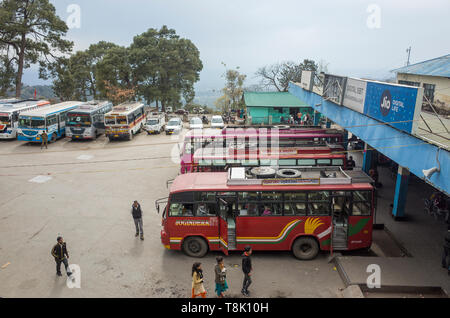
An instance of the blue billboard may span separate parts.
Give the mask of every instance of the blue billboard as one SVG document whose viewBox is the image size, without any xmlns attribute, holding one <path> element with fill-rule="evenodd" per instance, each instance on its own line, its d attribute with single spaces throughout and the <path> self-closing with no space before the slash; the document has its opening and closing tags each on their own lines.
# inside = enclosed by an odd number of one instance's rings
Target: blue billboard
<svg viewBox="0 0 450 318">
<path fill-rule="evenodd" d="M 416 124 L 414 120 L 419 116 L 422 101 L 423 91 L 421 88 L 394 84 L 383 83 L 368 81 L 367 84 L 364 108 L 364 114 L 378 120 L 385 122 L 398 129 L 405 131 L 409 133 L 413 133 Z"/>
</svg>

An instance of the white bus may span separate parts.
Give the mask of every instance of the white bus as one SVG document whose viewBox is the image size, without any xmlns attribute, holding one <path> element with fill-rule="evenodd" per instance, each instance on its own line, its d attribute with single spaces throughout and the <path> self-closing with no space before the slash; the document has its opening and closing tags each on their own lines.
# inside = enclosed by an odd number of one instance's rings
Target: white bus
<svg viewBox="0 0 450 318">
<path fill-rule="evenodd" d="M 67 113 L 66 132 L 66 136 L 73 140 L 82 139 L 94 139 L 99 135 L 105 132 L 104 115 L 111 111 L 113 106 L 111 102 L 107 101 L 89 101 Z"/>
<path fill-rule="evenodd" d="M 20 114 L 19 119 L 18 140 L 34 142 L 42 142 L 41 135 L 45 129 L 48 135 L 48 140 L 52 142 L 56 141 L 59 138 L 65 136 L 65 126 L 68 112 L 83 104 L 83 102 L 77 101 L 69 101 L 61 103 L 43 107 L 29 111 Z"/>
<path fill-rule="evenodd" d="M 127 138 L 128 140 L 132 140 L 134 134 L 142 131 L 144 124 L 146 120 L 146 114 L 144 110 L 144 104 L 139 102 L 127 102 L 129 103 L 124 103 L 117 106 L 113 107 L 113 110 L 105 114 L 105 126 L 106 130 L 105 133 L 107 137 L 111 140 L 118 138 Z"/>
<path fill-rule="evenodd" d="M 15 139 L 17 136 L 17 132 L 19 124 L 19 114 L 23 112 L 35 109 L 50 104 L 50 102 L 45 100 L 25 100 L 10 99 L 6 100 L 0 100 L 0 139 Z"/>
</svg>

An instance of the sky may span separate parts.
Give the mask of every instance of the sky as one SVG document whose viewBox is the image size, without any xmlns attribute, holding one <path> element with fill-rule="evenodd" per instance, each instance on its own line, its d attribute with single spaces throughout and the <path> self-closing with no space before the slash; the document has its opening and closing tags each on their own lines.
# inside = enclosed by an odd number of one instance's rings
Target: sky
<svg viewBox="0 0 450 318">
<path fill-rule="evenodd" d="M 189 39 L 197 46 L 204 66 L 195 89 L 199 91 L 217 90 L 224 86 L 224 63 L 230 68 L 239 67 L 240 72 L 247 75 L 246 86 L 258 83 L 255 74 L 259 67 L 290 60 L 300 62 L 307 58 L 326 62 L 329 73 L 347 76 L 381 79 L 394 76 L 390 70 L 406 65 L 407 56 L 406 49 L 411 46 L 410 63 L 415 63 L 450 53 L 450 19 L 450 0 L 331 0 L 310 1 L 298 0 L 99 0 L 50 0 L 55 6 L 58 15 L 66 21 L 73 16 L 70 5 L 77 5 L 80 10 L 80 26 L 70 28 L 66 37 L 74 42 L 74 51 L 87 49 L 90 45 L 103 40 L 126 46 L 130 44 L 135 36 L 151 28 L 160 28 L 163 24 L 175 30 L 181 37 Z M 37 67 L 25 71 L 23 82 L 28 85 L 51 84 L 38 79 Z"/>
</svg>

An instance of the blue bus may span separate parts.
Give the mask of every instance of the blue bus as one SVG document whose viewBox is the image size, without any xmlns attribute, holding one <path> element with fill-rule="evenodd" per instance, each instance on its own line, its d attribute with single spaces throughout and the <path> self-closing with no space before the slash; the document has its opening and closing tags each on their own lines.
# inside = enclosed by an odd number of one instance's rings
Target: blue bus
<svg viewBox="0 0 450 318">
<path fill-rule="evenodd" d="M 33 142 L 42 142 L 41 135 L 45 129 L 47 131 L 49 142 L 53 142 L 60 138 L 65 136 L 65 126 L 68 112 L 83 104 L 83 102 L 77 101 L 70 101 L 43 107 L 29 111 L 22 112 L 19 117 L 18 140 Z"/>
</svg>

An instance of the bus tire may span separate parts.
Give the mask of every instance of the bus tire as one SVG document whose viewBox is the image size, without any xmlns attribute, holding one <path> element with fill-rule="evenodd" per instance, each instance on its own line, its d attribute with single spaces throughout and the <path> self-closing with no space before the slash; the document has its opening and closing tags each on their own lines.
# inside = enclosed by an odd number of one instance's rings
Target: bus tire
<svg viewBox="0 0 450 318">
<path fill-rule="evenodd" d="M 287 168 L 282 168 L 284 169 L 279 169 L 276 173 L 277 176 L 281 178 L 298 178 L 301 176 L 301 172 L 299 170 Z"/>
<path fill-rule="evenodd" d="M 187 255 L 193 257 L 201 258 L 201 257 L 205 256 L 208 251 L 208 246 L 206 242 L 203 238 L 192 236 L 194 237 L 189 237 L 185 239 L 184 239 L 182 247 L 183 252 Z"/>
<path fill-rule="evenodd" d="M 297 258 L 301 260 L 311 260 L 315 258 L 318 254 L 320 249 L 319 250 L 319 245 L 318 243 L 314 238 L 310 237 L 301 237 L 297 238 L 292 246 L 292 252 L 296 258 Z"/>
<path fill-rule="evenodd" d="M 128 135 L 128 139 L 130 142 L 133 138 L 133 132 L 131 129 L 129 136 Z"/>
<path fill-rule="evenodd" d="M 51 140 L 49 140 L 53 143 L 56 142 L 57 138 L 56 133 L 52 134 Z"/>
</svg>

